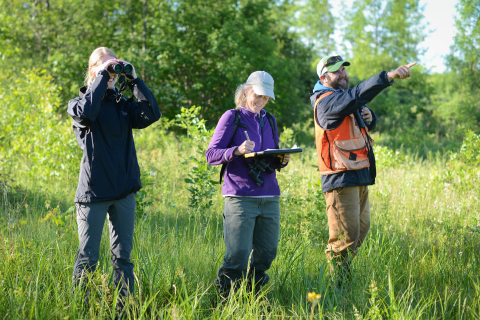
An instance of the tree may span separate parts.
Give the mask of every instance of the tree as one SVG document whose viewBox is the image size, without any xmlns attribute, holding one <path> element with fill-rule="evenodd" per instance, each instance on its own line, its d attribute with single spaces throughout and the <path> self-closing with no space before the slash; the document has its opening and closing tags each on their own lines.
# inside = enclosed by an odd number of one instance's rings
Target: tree
<svg viewBox="0 0 480 320">
<path fill-rule="evenodd" d="M 0 0 L 0 5 L 3 9 L 0 13 L 0 47 L 2 58 L 6 60 L 9 68 L 14 73 L 19 73 L 22 68 L 29 68 L 38 67 L 47 69 L 49 73 L 62 88 L 61 92 L 63 99 L 68 100 L 78 93 L 79 86 L 83 81 L 83 77 L 90 53 L 98 46 L 108 46 L 118 50 L 118 44 L 115 40 L 117 31 L 116 24 L 116 12 L 118 6 L 114 0 L 107 0 L 100 2 L 86 0 L 81 4 L 77 1 L 60 0 L 53 2 L 47 1 L 38 1 Z"/>
<path fill-rule="evenodd" d="M 245 81 L 250 73 L 257 70 L 265 70 L 273 75 L 278 99 L 272 107 L 282 125 L 287 125 L 300 118 L 302 113 L 297 110 L 307 110 L 306 85 L 310 54 L 298 37 L 285 22 L 290 17 L 282 15 L 289 3 L 273 0 L 223 0 L 214 2 L 205 0 L 107 0 L 100 2 L 90 0 L 80 1 L 76 0 L 40 1 L 0 0 L 0 4 L 4 9 L 0 14 L 0 51 L 12 73 L 18 73 L 24 66 L 44 67 L 60 86 L 63 103 L 60 112 L 65 110 L 67 101 L 77 94 L 86 70 L 89 56 L 96 47 L 105 46 L 114 50 L 118 56 L 134 64 L 139 74 L 147 83 L 159 101 L 165 116 L 170 118 L 179 113 L 181 107 L 202 106 L 202 116 L 212 126 L 224 111 L 234 107 L 233 97 L 236 87 Z"/>
<path fill-rule="evenodd" d="M 409 61 L 415 61 L 423 52 L 418 45 L 425 39 L 425 26 L 422 22 L 423 16 L 422 9 L 419 4 L 419 0 L 355 0 L 351 10 L 346 12 L 346 17 L 348 24 L 345 30 L 345 38 L 349 45 L 344 48 L 350 47 L 355 65 L 355 75 L 362 77 L 371 75 L 370 69 L 390 70 Z"/>
<path fill-rule="evenodd" d="M 306 99 L 302 99 L 306 92 L 304 75 L 308 67 L 309 52 L 293 32 L 289 31 L 278 14 L 283 8 L 283 4 L 270 0 L 258 0 L 238 1 L 228 0 L 216 2 L 191 0 L 163 2 L 163 9 L 152 13 L 157 25 L 151 36 L 155 45 L 152 56 L 157 58 L 158 72 L 155 77 L 158 82 L 155 93 L 167 110 L 166 115 L 172 117 L 179 112 L 182 106 L 202 105 L 202 117 L 206 119 L 209 125 L 214 125 L 222 113 L 234 106 L 233 98 L 236 87 L 247 80 L 249 73 L 258 70 L 264 70 L 272 74 L 275 81 L 275 89 L 277 100 L 272 108 L 279 121 L 290 123 L 299 117 L 299 109 L 307 109 Z"/>
<path fill-rule="evenodd" d="M 299 15 L 297 25 L 300 29 L 298 31 L 315 53 L 315 59 L 317 63 L 321 57 L 331 53 L 337 48 L 332 38 L 335 28 L 335 21 L 331 11 L 331 7 L 328 0 L 306 0 L 304 4 L 298 6 Z"/>
<path fill-rule="evenodd" d="M 460 0 L 457 6 L 458 16 L 456 19 L 457 32 L 451 49 L 451 53 L 447 58 L 447 63 L 451 70 L 451 73 L 448 79 L 450 88 L 449 92 L 445 92 L 439 99 L 439 113 L 443 119 L 449 123 L 460 127 L 459 135 L 462 136 L 467 130 L 472 129 L 477 131 L 480 123 L 480 2 L 472 0 Z"/>
<path fill-rule="evenodd" d="M 426 35 L 426 26 L 423 22 L 423 9 L 420 5 L 418 0 L 355 0 L 351 10 L 346 11 L 347 26 L 345 30 L 345 51 L 350 52 L 353 57 L 350 61 L 352 65 L 347 68 L 352 85 L 376 74 L 383 70 L 388 71 L 411 62 L 418 61 L 419 57 L 423 52 L 420 46 Z M 395 148 L 405 147 L 414 149 L 423 154 L 432 149 L 436 150 L 443 147 L 442 142 L 448 130 L 441 122 L 436 113 L 437 106 L 434 101 L 435 83 L 425 69 L 419 65 L 410 70 L 413 75 L 411 79 L 404 81 L 396 81 L 394 85 L 375 98 L 368 106 L 375 111 L 379 119 L 377 127 L 380 137 L 377 142 L 383 143 Z"/>
</svg>

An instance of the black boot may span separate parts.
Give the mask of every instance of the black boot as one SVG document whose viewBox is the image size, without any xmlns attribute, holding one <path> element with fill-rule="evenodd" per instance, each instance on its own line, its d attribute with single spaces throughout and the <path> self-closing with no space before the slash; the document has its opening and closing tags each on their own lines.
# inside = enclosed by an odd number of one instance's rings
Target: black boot
<svg viewBox="0 0 480 320">
<path fill-rule="evenodd" d="M 80 290 L 83 295 L 83 308 L 84 310 L 88 310 L 90 306 L 89 302 L 90 298 L 90 293 L 89 278 L 92 275 L 84 271 L 83 270 L 79 277 L 75 277 L 71 280 L 73 280 L 72 290 L 71 288 L 72 295 L 74 295 L 76 290 Z"/>
<path fill-rule="evenodd" d="M 333 263 L 335 267 L 335 271 L 337 278 L 337 287 L 340 288 L 347 286 L 349 286 L 352 280 L 351 261 L 349 257 L 348 256 L 346 257 L 340 257 L 336 258 L 331 262 Z"/>
<path fill-rule="evenodd" d="M 231 290 L 231 283 L 229 282 L 227 283 L 222 281 L 217 278 L 214 281 L 214 285 L 217 289 L 219 301 L 218 300 L 218 304 L 221 304 L 227 301 Z"/>
</svg>

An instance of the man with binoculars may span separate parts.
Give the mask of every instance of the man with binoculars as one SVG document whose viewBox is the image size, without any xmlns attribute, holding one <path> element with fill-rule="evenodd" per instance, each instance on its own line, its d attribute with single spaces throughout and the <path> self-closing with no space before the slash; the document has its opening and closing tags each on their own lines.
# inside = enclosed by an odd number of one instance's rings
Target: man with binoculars
<svg viewBox="0 0 480 320">
<path fill-rule="evenodd" d="M 374 185 L 376 174 L 373 141 L 367 133 L 375 128 L 378 117 L 364 105 L 370 102 L 383 90 L 394 84 L 393 79 L 404 79 L 411 76 L 409 69 L 417 63 L 412 63 L 389 72 L 383 71 L 354 87 L 349 89 L 347 72 L 345 67 L 351 64 L 338 56 L 326 56 L 317 64 L 317 72 L 320 79 L 317 83 L 311 95 L 311 102 L 314 109 L 314 118 L 316 142 L 318 157 L 318 164 L 321 175 L 322 190 L 326 200 L 329 229 L 329 238 L 326 252 L 327 258 L 338 272 L 340 285 L 351 277 L 351 261 L 356 255 L 370 228 L 370 210 L 368 194 L 368 185 Z"/>
</svg>

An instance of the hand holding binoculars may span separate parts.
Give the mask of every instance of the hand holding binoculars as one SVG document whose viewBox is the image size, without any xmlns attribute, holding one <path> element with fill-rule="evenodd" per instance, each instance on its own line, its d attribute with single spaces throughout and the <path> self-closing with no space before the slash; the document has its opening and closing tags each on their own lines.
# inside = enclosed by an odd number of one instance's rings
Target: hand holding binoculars
<svg viewBox="0 0 480 320">
<path fill-rule="evenodd" d="M 133 66 L 131 64 L 127 63 L 118 62 L 114 62 L 108 66 L 107 71 L 111 73 L 121 74 L 122 73 L 127 74 L 131 74 L 133 70 Z"/>
</svg>

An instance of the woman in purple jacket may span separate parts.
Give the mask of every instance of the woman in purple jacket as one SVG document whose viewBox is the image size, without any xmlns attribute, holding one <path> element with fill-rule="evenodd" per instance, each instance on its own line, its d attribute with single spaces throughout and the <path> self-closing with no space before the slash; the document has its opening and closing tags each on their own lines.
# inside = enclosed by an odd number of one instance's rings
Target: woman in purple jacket
<svg viewBox="0 0 480 320">
<path fill-rule="evenodd" d="M 263 172 L 256 167 L 253 160 L 244 158 L 243 154 L 278 148 L 278 132 L 275 118 L 263 110 L 269 99 L 275 99 L 273 78 L 266 71 L 256 71 L 250 75 L 246 83 L 239 86 L 235 93 L 236 108 L 224 113 L 218 123 L 206 154 L 207 163 L 211 165 L 227 164 L 223 178 L 225 182 L 222 187 L 225 204 L 223 217 L 224 237 L 226 248 L 224 259 L 214 282 L 221 296 L 227 296 L 232 286 L 236 286 L 242 279 L 248 278 L 250 285 L 254 284 L 257 290 L 270 279 L 266 273 L 276 256 L 278 244 L 280 221 L 279 199 L 280 191 L 274 168 L 279 168 L 287 165 L 290 155 L 285 156 L 282 161 L 275 159 L 267 159 L 268 168 Z M 241 119 L 234 132 L 236 117 Z M 251 172 L 261 173 L 260 176 Z"/>
</svg>

